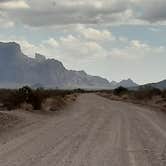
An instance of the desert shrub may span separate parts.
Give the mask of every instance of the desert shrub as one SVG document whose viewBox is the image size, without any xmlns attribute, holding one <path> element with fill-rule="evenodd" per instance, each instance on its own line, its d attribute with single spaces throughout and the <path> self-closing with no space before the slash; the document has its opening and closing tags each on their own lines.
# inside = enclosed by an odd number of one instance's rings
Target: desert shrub
<svg viewBox="0 0 166 166">
<path fill-rule="evenodd" d="M 5 108 L 6 109 L 10 110 L 14 108 L 16 104 L 15 105 L 16 101 L 16 97 L 15 99 L 16 91 L 12 90 L 14 91 L 7 90 L 4 90 L 3 92 L 7 91 L 5 92 L 7 93 L 4 93 L 3 99 L 2 97 L 1 99 L 1 103 L 2 101 L 3 105 Z M 1 94 L 3 94 L 2 92 Z"/>
<path fill-rule="evenodd" d="M 150 92 L 152 95 L 153 96 L 157 96 L 162 94 L 161 90 L 157 88 L 152 88 L 150 91 Z"/>
<path fill-rule="evenodd" d="M 128 91 L 128 89 L 121 86 L 119 87 L 115 89 L 114 88 L 113 94 L 116 95 L 120 96 L 127 93 Z"/>
<path fill-rule="evenodd" d="M 137 91 L 134 92 L 133 95 L 134 98 L 140 100 L 150 100 L 155 96 L 161 95 L 161 90 L 156 88 L 148 87 L 149 88 L 145 87 L 147 88 L 142 88 Z"/>
<path fill-rule="evenodd" d="M 32 105 L 33 109 L 40 109 L 42 100 L 42 96 L 33 90 L 29 87 L 28 86 L 24 86 L 24 87 L 17 90 L 8 90 L 8 94 L 7 92 L 5 99 L 4 97 L 2 101 L 4 105 L 4 107 L 5 107 L 9 110 L 18 108 L 24 103 L 28 103 L 26 104 Z"/>
<path fill-rule="evenodd" d="M 80 92 L 80 90 L 60 90 L 48 89 L 46 90 L 42 88 L 34 89 L 29 88 L 31 87 L 25 86 L 21 88 L 16 90 L 2 89 L 0 89 L 0 104 L 4 103 L 3 104 L 3 107 L 9 110 L 11 110 L 26 106 L 26 107 L 31 105 L 33 109 L 37 110 L 42 108 L 42 104 L 47 98 L 52 98 L 58 100 L 56 101 L 60 101 L 61 99 L 61 103 L 63 103 L 62 99 L 67 95 L 75 94 Z"/>
<path fill-rule="evenodd" d="M 162 91 L 162 98 L 165 98 L 166 100 L 166 90 Z"/>
<path fill-rule="evenodd" d="M 33 107 L 35 110 L 41 109 L 42 102 L 43 102 L 46 97 L 47 99 L 47 95 L 46 95 L 44 90 L 42 89 L 38 89 L 36 90 L 35 91 L 34 89 L 33 94 L 30 99 L 28 103 L 30 103 Z"/>
<path fill-rule="evenodd" d="M 89 92 L 82 89 L 78 88 L 80 89 L 75 89 L 74 92 L 77 93 L 83 93 L 87 92 L 87 93 Z"/>
</svg>

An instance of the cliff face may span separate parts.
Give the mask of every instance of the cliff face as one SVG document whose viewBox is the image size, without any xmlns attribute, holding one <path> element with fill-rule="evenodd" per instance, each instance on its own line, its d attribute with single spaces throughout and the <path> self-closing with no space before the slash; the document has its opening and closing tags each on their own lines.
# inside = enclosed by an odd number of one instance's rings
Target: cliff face
<svg viewBox="0 0 166 166">
<path fill-rule="evenodd" d="M 30 58 L 22 53 L 20 46 L 16 43 L 12 42 L 10 43 L 0 43 L 0 87 L 13 87 L 13 88 L 17 85 L 24 85 L 26 84 L 31 85 L 35 85 L 39 84 L 45 87 L 49 87 L 54 88 L 56 87 L 63 88 L 107 88 L 111 85 L 110 84 L 107 80 L 100 77 L 95 76 L 91 76 L 87 74 L 83 71 L 74 71 L 68 70 L 64 67 L 62 63 L 56 60 L 52 59 L 47 59 L 43 56 L 37 53 L 35 58 Z"/>
</svg>

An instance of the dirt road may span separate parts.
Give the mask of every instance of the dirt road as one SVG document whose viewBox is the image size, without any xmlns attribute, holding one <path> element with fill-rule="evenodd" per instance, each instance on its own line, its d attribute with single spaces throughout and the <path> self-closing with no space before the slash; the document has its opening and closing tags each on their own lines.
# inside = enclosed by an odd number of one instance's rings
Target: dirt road
<svg viewBox="0 0 166 166">
<path fill-rule="evenodd" d="M 35 125 L 36 124 L 31 125 L 27 131 L 11 139 L 6 143 L 0 145 L 0 166 L 166 166 L 166 115 L 160 112 L 149 111 L 148 109 L 142 108 L 131 104 L 113 101 L 100 97 L 94 94 L 85 94 L 80 96 L 76 102 L 61 114 L 48 118 L 47 122 Z"/>
</svg>

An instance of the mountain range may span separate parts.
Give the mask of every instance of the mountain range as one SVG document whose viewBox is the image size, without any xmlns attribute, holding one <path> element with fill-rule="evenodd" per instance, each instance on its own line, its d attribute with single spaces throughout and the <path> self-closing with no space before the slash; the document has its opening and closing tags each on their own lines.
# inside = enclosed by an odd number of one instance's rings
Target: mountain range
<svg viewBox="0 0 166 166">
<path fill-rule="evenodd" d="M 35 58 L 31 58 L 23 54 L 20 47 L 21 46 L 14 42 L 6 43 L 2 43 L 1 41 L 0 46 L 0 83 L 1 87 L 7 87 L 12 88 L 24 85 L 29 85 L 31 86 L 39 84 L 45 87 L 52 88 L 58 87 L 59 88 L 98 88 L 102 87 L 104 88 L 108 88 L 110 84 L 108 83 L 110 82 L 105 79 L 97 76 L 91 76 L 87 74 L 83 71 L 77 71 L 67 70 L 60 61 L 58 61 L 54 59 L 46 59 L 43 55 L 37 54 L 36 54 Z"/>
<path fill-rule="evenodd" d="M 156 88 L 161 89 L 161 90 L 166 89 L 166 80 L 161 81 L 156 83 L 151 83 L 140 86 L 141 87 L 152 87 Z"/>
<path fill-rule="evenodd" d="M 132 80 L 130 79 L 125 79 L 127 80 L 123 80 L 119 82 L 113 81 L 110 83 L 113 90 L 114 89 L 120 87 L 120 86 L 128 88 L 132 87 L 136 87 L 139 85 L 137 84 Z"/>
<path fill-rule="evenodd" d="M 130 79 L 124 80 L 117 82 L 114 81 L 110 82 L 106 79 L 98 76 L 92 76 L 87 74 L 86 72 L 82 71 L 67 70 L 61 62 L 57 60 L 53 59 L 48 59 L 44 56 L 36 53 L 35 58 L 31 58 L 23 53 L 19 44 L 12 42 L 6 43 L 0 42 L 0 88 L 16 88 L 24 85 L 28 85 L 32 87 L 58 88 L 72 89 L 73 88 L 97 89 L 111 89 L 116 88 L 120 86 L 127 87 L 137 87 L 138 85 Z M 158 86 L 166 86 L 162 84 L 162 83 Z"/>
</svg>

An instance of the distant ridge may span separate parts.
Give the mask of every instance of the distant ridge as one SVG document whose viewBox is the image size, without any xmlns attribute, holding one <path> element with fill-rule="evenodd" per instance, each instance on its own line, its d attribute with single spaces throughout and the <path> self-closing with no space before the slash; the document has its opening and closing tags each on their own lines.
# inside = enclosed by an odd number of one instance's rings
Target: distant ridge
<svg viewBox="0 0 166 166">
<path fill-rule="evenodd" d="M 156 88 L 161 89 L 161 90 L 166 89 L 166 80 L 162 80 L 162 81 L 155 83 L 146 84 L 141 87 L 152 87 Z"/>
<path fill-rule="evenodd" d="M 112 81 L 111 83 L 111 87 L 114 89 L 115 88 L 117 88 L 121 86 L 127 88 L 133 87 L 137 87 L 139 85 L 137 84 L 132 80 L 130 79 L 125 79 L 127 80 L 123 80 L 119 82 Z"/>
<path fill-rule="evenodd" d="M 94 89 L 112 89 L 116 88 L 120 86 L 128 87 L 139 86 L 130 79 L 124 80 L 117 82 L 113 81 L 110 83 L 107 79 L 97 76 L 93 76 L 89 75 L 84 71 L 67 70 L 61 62 L 57 60 L 53 59 L 48 59 L 44 56 L 38 53 L 35 54 L 35 58 L 31 58 L 24 54 L 21 50 L 20 45 L 15 42 L 11 42 L 7 43 L 0 42 L 0 88 L 16 88 L 24 85 L 28 85 L 35 88 L 39 87 L 52 88 L 60 88 L 71 89 L 75 88 Z"/>
<path fill-rule="evenodd" d="M 60 61 L 58 61 L 54 59 L 46 59 L 46 57 L 42 55 L 38 54 L 35 55 L 35 58 L 30 58 L 22 53 L 20 46 L 20 45 L 14 42 L 4 43 L 0 42 L 0 88 L 4 87 L 5 88 L 13 88 L 21 86 L 26 84 L 27 85 L 33 86 L 35 87 L 40 85 L 41 86 L 49 88 L 89 88 L 93 89 L 104 88 L 110 88 L 110 84 L 109 81 L 101 77 L 97 76 L 91 76 L 86 73 L 83 71 L 77 71 L 67 70 Z"/>
</svg>

